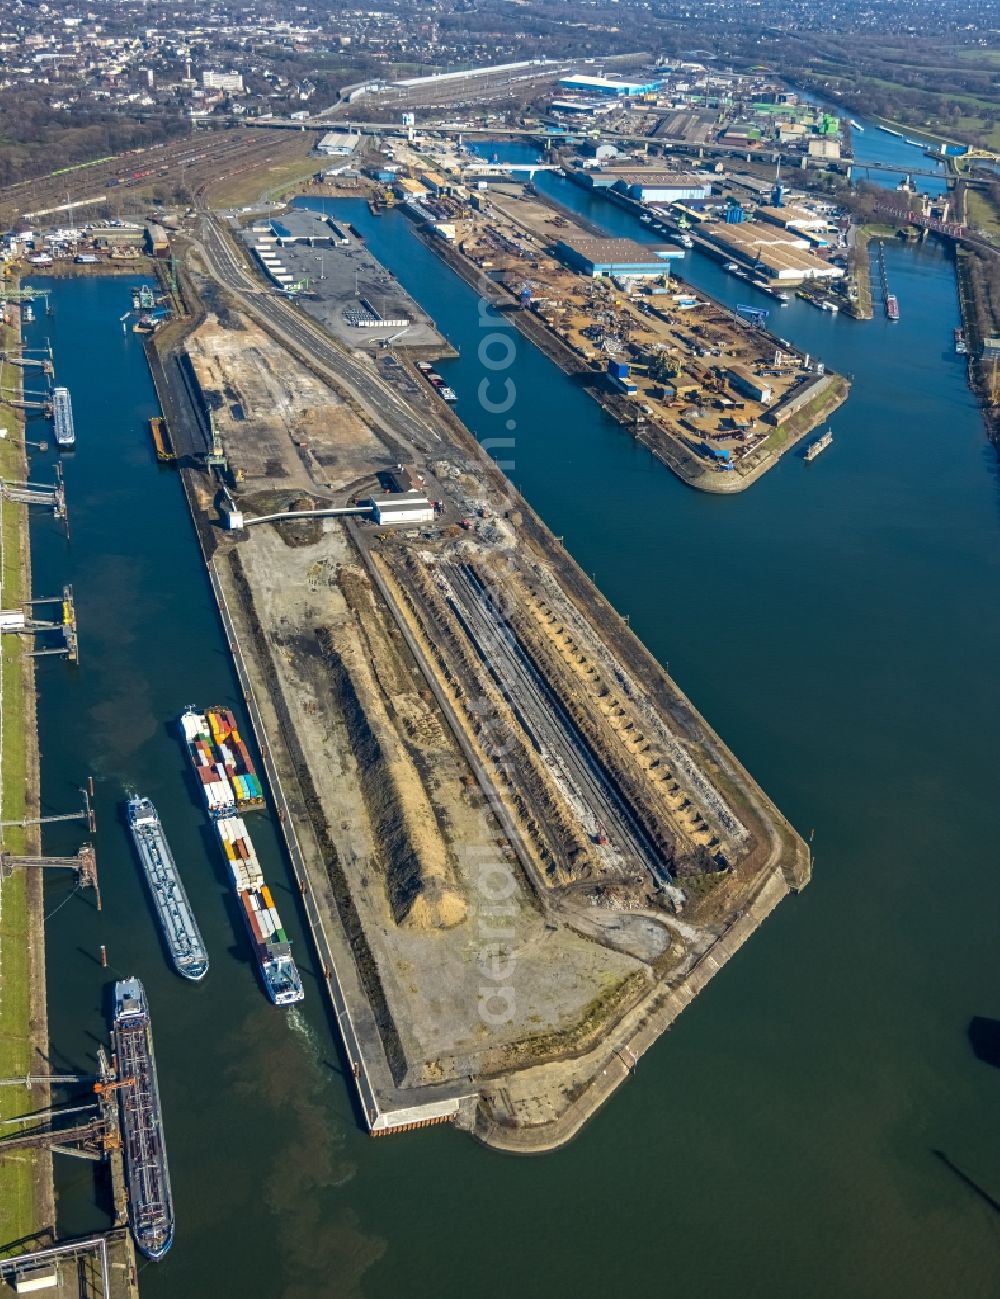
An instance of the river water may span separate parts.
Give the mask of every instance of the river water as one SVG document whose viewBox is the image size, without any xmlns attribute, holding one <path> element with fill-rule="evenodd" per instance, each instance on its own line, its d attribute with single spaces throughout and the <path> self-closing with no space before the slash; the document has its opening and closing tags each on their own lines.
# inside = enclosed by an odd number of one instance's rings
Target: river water
<svg viewBox="0 0 1000 1299">
<path fill-rule="evenodd" d="M 688 490 L 518 335 L 513 410 L 490 417 L 479 404 L 481 330 L 476 296 L 414 238 L 404 216 L 336 202 L 461 351 L 440 367 L 459 394 L 459 413 L 479 437 L 513 437 L 501 453 L 523 492 L 802 832 L 815 831 L 816 877 L 801 897 L 788 900 L 643 1061 L 635 1076 L 567 1150 L 540 1159 L 501 1158 L 442 1128 L 376 1143 L 361 1135 L 272 823 L 255 815 L 251 827 L 306 978 L 307 1002 L 290 1016 L 264 1001 L 171 724 L 186 703 L 238 702 L 238 694 L 176 475 L 155 465 L 144 421 L 156 408 L 140 345 L 117 322 L 129 299 L 125 281 L 75 280 L 54 286 L 55 316 L 31 327 L 53 339 L 59 380 L 72 388 L 79 447 L 65 462 L 73 531 L 69 545 L 48 519 L 34 526 L 35 590 L 44 595 L 73 580 L 80 612 L 81 667 L 43 660 L 38 674 L 44 801 L 63 811 L 87 771 L 96 777 L 103 914 L 60 880 L 49 885 L 49 989 L 53 1067 L 87 1069 L 105 1035 L 109 978 L 135 971 L 150 989 L 178 1220 L 177 1241 L 165 1262 L 142 1269 L 144 1295 L 322 1297 L 651 1294 L 675 1287 L 699 1296 L 980 1296 L 1000 1293 L 995 1274 L 1000 1186 L 999 1072 L 973 1057 L 966 1034 L 971 1016 L 1000 1016 L 995 934 L 1000 885 L 996 854 L 995 742 L 1000 711 L 988 674 L 1000 655 L 1000 479 L 950 338 L 958 321 L 952 263 L 936 246 L 888 249 L 890 281 L 903 307 L 899 325 L 834 318 L 799 302 L 772 314 L 771 327 L 855 379 L 850 400 L 832 419 L 835 443 L 809 468 L 792 454 L 744 495 L 718 499 Z M 193 988 L 168 972 L 122 823 L 121 800 L 135 786 L 158 804 L 213 958 L 208 980 Z M 60 1228 L 68 1234 L 104 1222 L 89 1166 L 66 1160 L 59 1166 Z M 636 220 L 553 176 L 540 183 L 614 232 L 642 232 Z M 687 255 L 685 277 L 732 303 L 753 292 L 704 257 Z M 64 827 L 45 836 L 49 848 L 76 847 L 81 831 Z M 95 960 L 104 941 L 112 968 Z"/>
</svg>

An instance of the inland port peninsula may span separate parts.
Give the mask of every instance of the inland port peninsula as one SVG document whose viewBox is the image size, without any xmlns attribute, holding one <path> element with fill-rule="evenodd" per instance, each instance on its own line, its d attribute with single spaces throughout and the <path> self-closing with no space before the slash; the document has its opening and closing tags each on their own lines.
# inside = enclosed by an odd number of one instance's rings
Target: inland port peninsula
<svg viewBox="0 0 1000 1299">
<path fill-rule="evenodd" d="M 427 377 L 428 361 L 445 353 L 424 321 L 415 349 L 345 346 L 329 326 L 270 286 L 241 232 L 206 213 L 179 244 L 189 316 L 161 328 L 147 345 L 155 381 L 302 895 L 367 1129 L 375 1135 L 450 1120 L 496 1148 L 528 1152 L 554 1148 L 573 1136 L 650 1046 L 786 894 L 808 883 L 811 859 L 803 841 L 486 455 Z M 330 285 L 355 239 L 324 251 Z M 386 283 L 397 313 L 411 311 L 399 286 Z M 341 310 L 357 312 L 353 268 Z"/>
<path fill-rule="evenodd" d="M 424 241 L 478 292 L 504 300 L 507 318 L 687 485 L 715 494 L 745 491 L 847 400 L 849 382 L 762 328 L 764 313 L 748 308 L 745 317 L 685 284 L 672 269 L 681 262 L 692 237 L 660 210 L 629 205 L 649 221 L 655 210 L 660 244 L 610 237 L 526 186 L 494 186 L 473 211 L 439 196 L 434 206 L 448 220 L 430 223 L 420 203 L 404 204 Z M 696 234 L 699 248 L 713 255 L 718 251 Z M 788 295 L 773 289 L 774 301 L 788 301 Z"/>
</svg>

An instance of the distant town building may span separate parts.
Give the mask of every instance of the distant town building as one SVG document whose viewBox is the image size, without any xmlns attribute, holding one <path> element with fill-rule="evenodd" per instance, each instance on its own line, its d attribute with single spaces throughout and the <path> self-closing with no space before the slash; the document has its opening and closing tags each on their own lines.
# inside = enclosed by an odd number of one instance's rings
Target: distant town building
<svg viewBox="0 0 1000 1299">
<path fill-rule="evenodd" d="M 205 90 L 218 90 L 230 93 L 242 93 L 244 89 L 242 74 L 235 72 L 225 72 L 206 70 L 202 72 L 202 85 Z"/>
<path fill-rule="evenodd" d="M 148 223 L 145 229 L 145 241 L 147 249 L 155 257 L 165 257 L 169 251 L 169 244 L 166 232 L 163 226 L 157 223 Z"/>
<path fill-rule="evenodd" d="M 628 98 L 654 93 L 662 82 L 658 80 L 641 83 L 621 81 L 608 78 L 574 74 L 559 79 L 559 90 L 594 95 Z"/>
<path fill-rule="evenodd" d="M 808 156 L 812 158 L 827 160 L 839 160 L 841 155 L 841 147 L 839 141 L 824 136 L 824 137 L 809 140 L 807 148 Z"/>
<path fill-rule="evenodd" d="M 347 156 L 355 150 L 361 139 L 360 134 L 343 131 L 333 131 L 325 134 L 320 140 L 316 147 L 318 152 L 327 156 Z"/>
</svg>

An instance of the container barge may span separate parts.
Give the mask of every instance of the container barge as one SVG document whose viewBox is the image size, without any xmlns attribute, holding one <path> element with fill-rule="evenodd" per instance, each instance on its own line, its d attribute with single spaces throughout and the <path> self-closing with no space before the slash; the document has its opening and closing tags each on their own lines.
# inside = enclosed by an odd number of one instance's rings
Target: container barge
<svg viewBox="0 0 1000 1299">
<path fill-rule="evenodd" d="M 240 736 L 233 713 L 227 709 L 214 707 L 201 714 L 192 708 L 186 709 L 180 720 L 185 741 L 199 780 L 204 800 L 210 814 L 217 815 L 233 809 L 240 810 L 258 809 L 264 806 L 262 787 L 246 745 Z"/>
<path fill-rule="evenodd" d="M 114 992 L 114 1026 L 113 1037 L 120 1085 L 118 1089 L 128 1201 L 130 1227 L 137 1247 L 148 1258 L 155 1261 L 163 1258 L 174 1240 L 174 1214 L 165 1145 L 149 1011 L 143 984 L 135 977 L 116 982 Z"/>
<path fill-rule="evenodd" d="M 216 819 L 215 826 L 239 900 L 241 912 L 266 991 L 275 1005 L 288 1005 L 303 999 L 304 993 L 300 976 L 291 953 L 289 941 L 269 888 L 265 882 L 252 841 L 242 818 L 235 816 L 224 816 Z"/>
<path fill-rule="evenodd" d="M 442 376 L 434 370 L 428 362 L 422 361 L 416 361 L 416 367 L 442 400 L 451 403 L 457 401 L 457 395 L 452 388 L 446 385 Z"/>
<path fill-rule="evenodd" d="M 61 447 L 69 447 L 75 445 L 75 433 L 71 400 L 69 389 L 60 385 L 52 389 L 52 404 L 54 435 L 57 445 Z"/>
<path fill-rule="evenodd" d="M 206 949 L 155 807 L 149 799 L 134 794 L 128 801 L 127 812 L 130 829 L 174 967 L 181 976 L 192 981 L 200 981 L 208 971 L 209 963 Z"/>
<path fill-rule="evenodd" d="M 270 891 L 265 882 L 252 840 L 239 811 L 264 805 L 261 787 L 231 711 L 213 707 L 202 714 L 189 707 L 180 718 L 182 733 L 222 849 L 265 989 L 274 1004 L 287 1005 L 304 999 L 301 977 L 291 954 L 290 943 Z M 243 773 L 231 769 L 240 766 Z"/>
</svg>

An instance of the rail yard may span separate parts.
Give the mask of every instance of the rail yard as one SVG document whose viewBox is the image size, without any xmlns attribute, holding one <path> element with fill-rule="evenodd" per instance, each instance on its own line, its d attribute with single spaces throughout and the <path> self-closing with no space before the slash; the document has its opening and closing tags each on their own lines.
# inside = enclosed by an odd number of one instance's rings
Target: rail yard
<svg viewBox="0 0 1000 1299">
<path fill-rule="evenodd" d="M 566 1140 L 627 1073 L 628 1068 L 784 895 L 809 880 L 809 853 L 792 829 L 408 361 L 338 349 L 296 306 L 267 292 L 216 224 L 206 221 L 191 260 L 191 290 L 210 304 L 225 285 L 226 310 L 212 310 L 154 369 L 213 582 L 267 761 L 368 1125 L 374 1133 L 452 1118 L 499 1147 L 542 1150 Z"/>
</svg>

